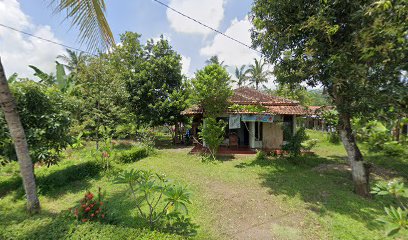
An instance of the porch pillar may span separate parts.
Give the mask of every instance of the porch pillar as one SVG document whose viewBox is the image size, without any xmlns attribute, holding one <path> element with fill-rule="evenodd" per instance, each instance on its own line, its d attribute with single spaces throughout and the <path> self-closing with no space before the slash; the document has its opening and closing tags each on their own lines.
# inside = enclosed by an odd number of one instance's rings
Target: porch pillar
<svg viewBox="0 0 408 240">
<path fill-rule="evenodd" d="M 255 148 L 255 122 L 249 122 L 249 147 L 251 148 Z"/>
</svg>

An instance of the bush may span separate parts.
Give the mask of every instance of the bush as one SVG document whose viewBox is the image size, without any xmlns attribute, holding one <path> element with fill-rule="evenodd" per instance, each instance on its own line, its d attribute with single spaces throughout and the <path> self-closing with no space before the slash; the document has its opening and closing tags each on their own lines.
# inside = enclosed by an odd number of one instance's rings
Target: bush
<svg viewBox="0 0 408 240">
<path fill-rule="evenodd" d="M 118 162 L 123 163 L 130 163 L 135 162 L 147 157 L 152 154 L 154 150 L 149 147 L 145 146 L 136 146 L 128 150 L 123 151 L 120 153 L 118 159 L 117 157 Z"/>
<path fill-rule="evenodd" d="M 89 191 L 85 194 L 84 198 L 80 200 L 80 205 L 71 210 L 77 220 L 81 222 L 95 221 L 99 222 L 103 222 L 107 220 L 106 209 L 105 205 L 103 201 L 103 195 L 101 191 L 99 187 L 97 198 L 94 197 L 94 194 Z"/>
<path fill-rule="evenodd" d="M 257 150 L 255 158 L 255 161 L 262 161 L 266 160 L 267 156 L 266 152 L 258 150 Z"/>
<path fill-rule="evenodd" d="M 303 142 L 307 140 L 309 138 L 306 133 L 304 128 L 299 128 L 295 134 L 292 134 L 290 128 L 286 128 L 284 129 L 284 133 L 285 135 L 287 140 L 285 145 L 282 146 L 282 150 L 287 151 L 290 157 L 292 158 L 297 157 L 301 155 L 302 145 Z"/>
<path fill-rule="evenodd" d="M 63 95 L 58 89 L 46 86 L 40 83 L 28 80 L 12 83 L 10 87 L 16 100 L 18 111 L 20 115 L 22 124 L 25 130 L 30 152 L 33 162 L 40 162 L 44 163 L 48 166 L 55 164 L 59 161 L 60 154 L 68 145 L 72 141 L 69 133 L 69 129 L 71 122 L 66 105 L 67 103 Z M 0 111 L 0 155 L 10 160 L 17 160 L 13 144 L 4 118 L 4 114 Z"/>
<path fill-rule="evenodd" d="M 66 165 L 62 170 L 59 166 L 57 169 L 52 168 L 48 169 L 44 169 L 41 172 L 37 173 L 37 178 L 40 192 L 44 194 L 49 192 L 57 188 L 65 186 L 70 183 L 76 181 L 82 180 L 86 178 L 95 176 L 99 174 L 102 169 L 102 165 L 94 161 L 90 161 L 88 162 L 82 163 L 78 165 L 74 165 L 66 167 Z"/>
<path fill-rule="evenodd" d="M 386 155 L 393 156 L 399 156 L 404 154 L 405 152 L 405 150 L 403 146 L 396 141 L 392 141 L 384 143 L 383 147 L 383 151 L 384 151 Z"/>
<path fill-rule="evenodd" d="M 179 227 L 189 222 L 189 219 L 183 218 L 181 216 L 188 213 L 187 205 L 191 204 L 190 197 L 190 193 L 182 186 L 172 183 L 166 179 L 164 175 L 155 174 L 150 171 L 138 170 L 136 171 L 132 170 L 130 171 L 125 171 L 118 175 L 114 182 L 117 184 L 125 184 L 129 187 L 129 191 L 132 193 L 132 197 L 137 209 L 139 217 L 142 218 L 151 229 L 160 229 L 163 225 L 168 223 L 174 226 L 174 232 L 180 231 Z M 165 220 L 169 217 L 173 220 L 182 220 L 182 222 L 172 223 Z M 171 214 L 180 214 L 176 218 L 172 218 Z M 171 227 L 168 224 L 167 227 Z"/>
<path fill-rule="evenodd" d="M 317 144 L 319 140 L 317 139 L 309 139 L 311 140 L 307 140 L 302 143 L 302 145 L 303 149 L 308 150 L 308 151 L 315 147 Z"/>
</svg>

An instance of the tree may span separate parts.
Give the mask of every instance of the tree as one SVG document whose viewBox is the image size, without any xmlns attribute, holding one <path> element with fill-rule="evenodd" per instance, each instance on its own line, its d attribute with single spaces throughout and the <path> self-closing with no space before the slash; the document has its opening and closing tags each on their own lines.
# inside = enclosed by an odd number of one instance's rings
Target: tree
<svg viewBox="0 0 408 240">
<path fill-rule="evenodd" d="M 237 81 L 236 81 L 239 87 L 243 86 L 248 79 L 247 73 L 249 72 L 245 69 L 246 67 L 246 65 L 242 65 L 240 68 L 236 67 L 235 70 L 235 76 L 237 79 Z"/>
<path fill-rule="evenodd" d="M 24 129 L 26 129 L 26 135 L 28 143 L 30 146 L 30 152 L 33 162 L 40 162 L 49 166 L 58 162 L 61 151 L 66 148 L 71 141 L 69 134 L 70 120 L 69 114 L 66 108 L 66 102 L 62 93 L 54 86 L 48 87 L 43 84 L 29 80 L 22 80 L 22 81 L 11 83 L 10 87 L 16 99 L 17 107 L 19 111 Z M 10 160 L 16 160 L 16 154 L 6 125 L 2 113 L 0 113 L 0 154 Z"/>
<path fill-rule="evenodd" d="M 248 69 L 248 74 L 249 74 L 248 78 L 250 83 L 251 84 L 255 85 L 255 87 L 258 91 L 259 85 L 260 84 L 267 83 L 268 81 L 268 77 L 270 73 L 270 72 L 264 69 L 266 64 L 266 62 L 262 61 L 262 59 L 259 60 L 255 58 L 254 60 L 254 64 L 251 64 Z"/>
<path fill-rule="evenodd" d="M 186 108 L 186 95 L 185 86 L 183 82 L 183 76 L 181 72 L 181 57 L 177 52 L 173 50 L 168 41 L 162 38 L 158 41 L 149 40 L 146 45 L 141 45 L 139 41 L 140 34 L 127 32 L 121 36 L 122 46 L 118 46 L 113 50 L 112 57 L 113 64 L 120 69 L 117 76 L 124 81 L 126 89 L 129 94 L 129 102 L 139 124 L 145 124 L 153 126 L 163 125 L 172 126 L 184 121 L 184 117 L 179 113 Z"/>
<path fill-rule="evenodd" d="M 228 100 L 233 94 L 232 90 L 230 86 L 230 76 L 224 68 L 217 64 L 212 64 L 204 67 L 204 69 L 197 71 L 194 79 L 192 79 L 191 98 L 193 103 L 200 105 L 204 110 L 204 117 L 217 117 L 221 114 L 228 108 L 229 104 Z"/>
<path fill-rule="evenodd" d="M 216 64 L 221 66 L 225 68 L 225 67 L 229 67 L 223 63 L 225 62 L 223 61 L 221 61 L 217 55 L 213 55 L 215 56 L 212 56 L 207 60 L 205 62 L 207 65 Z"/>
<path fill-rule="evenodd" d="M 72 73 L 78 73 L 81 67 L 85 65 L 87 60 L 88 56 L 82 52 L 78 52 L 68 49 L 66 49 L 67 54 L 60 55 L 56 58 L 60 59 L 65 62 L 64 65 L 64 67 Z"/>
<path fill-rule="evenodd" d="M 203 139 L 210 153 L 211 157 L 215 160 L 216 158 L 216 154 L 220 145 L 224 140 L 225 126 L 226 128 L 227 123 L 222 120 L 217 121 L 214 117 L 206 117 L 204 123 L 200 128 L 199 136 Z"/>
<path fill-rule="evenodd" d="M 349 162 L 351 166 L 355 192 L 362 196 L 369 196 L 368 165 L 363 161 L 363 157 L 357 145 L 350 121 L 354 117 L 373 115 L 380 109 L 389 107 L 394 101 L 387 97 L 394 95 L 397 89 L 405 84 L 401 77 L 401 72 L 407 69 L 406 59 L 407 51 L 406 31 L 407 27 L 407 9 L 406 0 L 388 1 L 315 1 L 306 3 L 298 0 L 285 1 L 281 0 L 256 0 L 250 17 L 254 26 L 251 34 L 254 45 L 261 47 L 263 53 L 268 61 L 275 64 L 274 74 L 279 82 L 286 83 L 299 83 L 304 82 L 310 86 L 322 85 L 327 91 L 339 114 L 339 122 L 338 127 L 343 144 L 347 152 Z M 388 31 L 383 32 L 382 22 Z M 385 5 L 392 5 L 384 10 Z"/>
<path fill-rule="evenodd" d="M 29 153 L 28 146 L 24 130 L 22 126 L 19 114 L 17 110 L 13 95 L 10 91 L 4 69 L 0 58 L 0 105 L 4 113 L 7 124 L 15 147 L 20 169 L 27 200 L 27 210 L 31 213 L 39 212 L 40 208 L 40 204 L 36 192 L 36 187 L 33 167 Z M 55 12 L 65 12 L 67 19 L 72 19 L 72 25 L 79 26 L 80 34 L 80 38 L 82 42 L 86 41 L 90 49 L 95 49 L 99 46 L 109 47 L 114 44 L 114 38 L 109 26 L 104 15 L 105 11 L 105 4 L 103 0 L 94 1 L 94 0 L 77 1 L 67 0 L 51 0 L 55 7 Z"/>
</svg>

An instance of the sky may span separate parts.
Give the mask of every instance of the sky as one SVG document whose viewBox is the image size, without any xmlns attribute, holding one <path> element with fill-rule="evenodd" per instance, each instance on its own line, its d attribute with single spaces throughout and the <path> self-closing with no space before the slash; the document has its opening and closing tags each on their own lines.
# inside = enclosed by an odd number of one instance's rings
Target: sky
<svg viewBox="0 0 408 240">
<path fill-rule="evenodd" d="M 215 54 L 229 66 L 228 70 L 232 73 L 236 66 L 252 63 L 254 57 L 259 57 L 258 53 L 179 15 L 151 0 L 105 0 L 107 7 L 106 16 L 117 43 L 122 32 L 131 31 L 142 34 L 141 42 L 145 42 L 149 38 L 157 38 L 163 34 L 173 47 L 182 57 L 183 73 L 190 77 L 199 69 L 205 65 L 205 61 Z M 0 23 L 60 43 L 85 50 L 86 46 L 81 46 L 77 40 L 78 32 L 76 28 L 71 28 L 70 23 L 65 21 L 63 14 L 54 14 L 48 0 L 0 0 Z M 214 28 L 251 46 L 250 32 L 251 24 L 248 17 L 253 0 L 161 0 L 166 4 Z M 58 55 L 64 54 L 66 48 L 15 32 L 0 26 L 0 55 L 8 77 L 16 71 L 20 77 L 32 77 L 33 72 L 27 65 L 34 65 L 47 72 L 55 71 L 55 60 Z"/>
</svg>

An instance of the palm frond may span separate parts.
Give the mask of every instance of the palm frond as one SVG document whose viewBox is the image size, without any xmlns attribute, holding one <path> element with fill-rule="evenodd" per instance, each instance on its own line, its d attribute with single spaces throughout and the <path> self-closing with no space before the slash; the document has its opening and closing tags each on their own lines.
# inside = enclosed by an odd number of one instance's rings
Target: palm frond
<svg viewBox="0 0 408 240">
<path fill-rule="evenodd" d="M 106 49 L 115 44 L 114 38 L 108 23 L 105 17 L 106 7 L 104 0 L 50 0 L 55 13 L 66 12 L 65 20 L 70 19 L 71 21 L 71 26 L 78 26 L 80 33 L 78 37 L 80 43 L 86 43 L 88 50 L 92 51 Z"/>
</svg>

